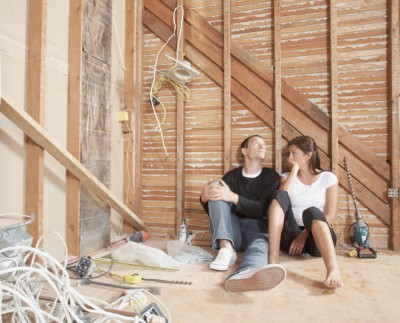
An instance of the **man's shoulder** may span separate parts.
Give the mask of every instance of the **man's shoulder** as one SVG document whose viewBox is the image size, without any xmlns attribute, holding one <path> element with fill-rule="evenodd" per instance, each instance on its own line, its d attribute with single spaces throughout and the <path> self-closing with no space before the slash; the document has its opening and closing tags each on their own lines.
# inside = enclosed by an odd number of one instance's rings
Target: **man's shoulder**
<svg viewBox="0 0 400 323">
<path fill-rule="evenodd" d="M 279 178 L 279 174 L 273 169 L 268 167 L 263 167 L 260 175 L 262 176 L 266 176 L 270 177 L 271 176 L 275 176 Z M 242 174 L 242 171 L 243 167 L 241 166 L 230 170 L 223 176 L 226 177 L 234 177 Z"/>
<path fill-rule="evenodd" d="M 237 167 L 230 170 L 225 173 L 225 175 L 234 175 L 240 173 L 241 175 L 242 169 L 243 167 L 241 166 L 239 167 Z"/>
<path fill-rule="evenodd" d="M 280 177 L 279 176 L 279 175 L 274 169 L 267 167 L 263 167 L 262 172 L 262 174 L 268 175 L 272 175 Z"/>
</svg>

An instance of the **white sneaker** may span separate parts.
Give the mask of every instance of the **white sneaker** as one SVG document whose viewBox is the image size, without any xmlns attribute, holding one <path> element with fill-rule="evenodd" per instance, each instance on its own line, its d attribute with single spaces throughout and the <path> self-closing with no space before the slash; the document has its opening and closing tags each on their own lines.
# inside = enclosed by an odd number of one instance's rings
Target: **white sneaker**
<svg viewBox="0 0 400 323">
<path fill-rule="evenodd" d="M 260 268 L 252 268 L 244 270 L 238 273 L 233 275 L 226 280 L 225 286 L 228 291 L 234 293 L 250 291 L 262 291 L 271 289 L 277 287 L 281 283 L 282 283 L 286 276 L 286 272 L 285 268 L 281 265 L 277 264 L 270 264 Z"/>
<path fill-rule="evenodd" d="M 224 271 L 228 270 L 229 266 L 235 263 L 237 258 L 235 250 L 226 248 L 221 248 L 218 253 L 217 257 L 210 263 L 210 269 L 222 271 Z"/>
</svg>

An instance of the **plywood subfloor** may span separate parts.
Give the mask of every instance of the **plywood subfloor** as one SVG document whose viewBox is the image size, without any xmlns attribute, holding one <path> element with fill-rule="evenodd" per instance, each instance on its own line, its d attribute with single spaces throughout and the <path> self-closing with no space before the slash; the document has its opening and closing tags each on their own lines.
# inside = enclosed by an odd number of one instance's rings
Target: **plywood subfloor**
<svg viewBox="0 0 400 323">
<path fill-rule="evenodd" d="M 209 270 L 207 263 L 198 265 L 182 265 L 179 271 L 172 272 L 144 269 L 137 270 L 114 265 L 113 271 L 132 273 L 132 270 L 141 274 L 145 277 L 190 281 L 193 285 L 182 285 L 144 282 L 136 286 L 157 286 L 161 288 L 161 294 L 157 296 L 168 307 L 173 323 L 222 322 L 336 322 L 400 322 L 400 255 L 385 251 L 380 252 L 377 259 L 367 259 L 349 258 L 347 249 L 336 251 L 345 286 L 335 290 L 325 288 L 322 283 L 325 273 L 322 259 L 305 256 L 295 257 L 283 255 L 280 260 L 287 270 L 288 276 L 284 283 L 272 290 L 264 292 L 250 292 L 239 294 L 231 294 L 225 290 L 223 283 L 233 268 L 228 272 L 218 272 Z M 109 297 L 112 293 L 121 292 L 106 288 L 91 286 L 79 287 L 84 293 L 99 296 L 106 292 Z M 146 244 L 166 251 L 166 241 L 150 239 Z"/>
</svg>

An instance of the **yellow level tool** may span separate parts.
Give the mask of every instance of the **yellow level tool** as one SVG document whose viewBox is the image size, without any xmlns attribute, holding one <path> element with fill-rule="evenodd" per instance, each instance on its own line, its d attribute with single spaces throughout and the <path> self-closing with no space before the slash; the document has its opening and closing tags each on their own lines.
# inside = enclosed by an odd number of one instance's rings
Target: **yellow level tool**
<svg viewBox="0 0 400 323">
<path fill-rule="evenodd" d="M 97 263 L 114 264 L 126 266 L 130 266 L 135 267 L 152 269 L 170 271 L 177 271 L 180 269 L 178 268 L 173 268 L 163 267 L 151 266 L 136 264 L 129 263 L 125 262 L 115 261 L 111 259 L 105 259 L 98 258 L 96 259 L 92 259 L 93 261 Z"/>
</svg>

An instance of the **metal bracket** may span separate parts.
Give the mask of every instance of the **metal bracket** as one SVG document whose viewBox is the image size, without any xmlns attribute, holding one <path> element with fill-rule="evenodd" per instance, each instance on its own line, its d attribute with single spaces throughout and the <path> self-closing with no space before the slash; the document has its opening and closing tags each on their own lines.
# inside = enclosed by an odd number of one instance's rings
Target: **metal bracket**
<svg viewBox="0 0 400 323">
<path fill-rule="evenodd" d="M 400 201 L 400 188 L 389 188 L 388 191 L 388 197 L 391 198 L 395 198 L 397 197 Z"/>
</svg>

